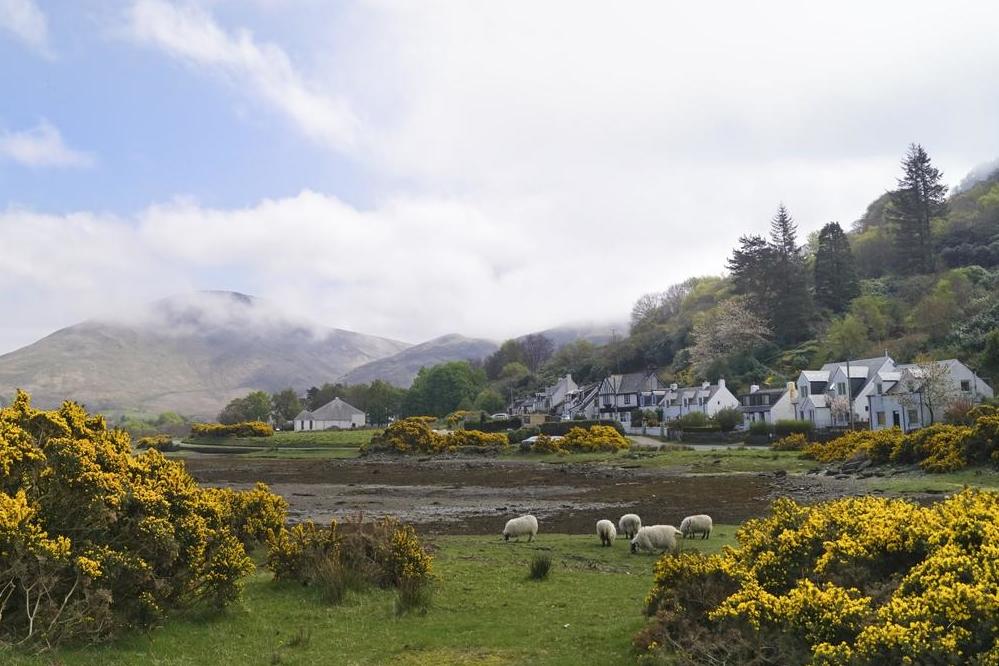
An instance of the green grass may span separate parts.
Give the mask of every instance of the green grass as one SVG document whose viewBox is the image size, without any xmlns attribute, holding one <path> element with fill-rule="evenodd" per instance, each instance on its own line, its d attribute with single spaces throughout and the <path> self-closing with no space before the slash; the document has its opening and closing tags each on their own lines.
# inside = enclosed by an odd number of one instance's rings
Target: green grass
<svg viewBox="0 0 999 666">
<path fill-rule="evenodd" d="M 317 664 L 537 664 L 542 665 L 633 664 L 630 639 L 643 625 L 642 602 L 651 585 L 655 556 L 629 554 L 627 541 L 622 537 L 610 548 L 601 547 L 597 536 L 541 535 L 533 542 L 508 543 L 490 536 L 436 538 L 435 570 L 440 579 L 429 613 L 394 615 L 394 592 L 377 590 L 361 594 L 350 593 L 342 606 L 324 606 L 314 591 L 297 585 L 275 584 L 266 570 L 255 575 L 247 585 L 242 603 L 220 616 L 191 615 L 170 619 L 164 627 L 148 634 L 132 633 L 105 647 L 58 650 L 36 658 L 0 654 L 0 662 L 28 666 L 57 663 L 72 665 Z M 684 542 L 685 549 L 712 553 L 734 542 L 734 526 L 717 525 L 710 540 Z M 528 564 L 537 553 L 550 555 L 554 563 L 545 581 L 528 580 Z"/>
<path fill-rule="evenodd" d="M 999 490 L 999 470 L 989 467 L 967 469 L 955 472 L 936 474 L 917 472 L 910 472 L 889 477 L 871 477 L 863 481 L 869 488 L 887 492 L 904 493 L 949 493 L 960 490 L 965 486 L 976 487 L 994 490 Z"/>
<path fill-rule="evenodd" d="M 363 430 L 295 431 L 276 431 L 273 436 L 262 438 L 202 438 L 189 437 L 184 441 L 195 444 L 253 446 L 280 447 L 284 448 L 305 447 L 305 448 L 359 446 L 368 442 L 377 430 L 369 429 Z"/>
</svg>

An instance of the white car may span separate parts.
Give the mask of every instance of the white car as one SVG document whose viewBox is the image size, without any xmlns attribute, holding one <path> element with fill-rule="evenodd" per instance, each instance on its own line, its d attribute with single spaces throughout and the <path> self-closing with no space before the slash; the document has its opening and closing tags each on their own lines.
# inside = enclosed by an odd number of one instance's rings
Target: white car
<svg viewBox="0 0 999 666">
<path fill-rule="evenodd" d="M 496 420 L 509 419 L 510 415 L 507 413 L 498 413 L 490 415 L 490 418 Z"/>
<path fill-rule="evenodd" d="M 538 440 L 539 436 L 535 435 L 527 438 L 521 441 L 530 444 L 534 444 Z M 563 436 L 553 435 L 547 437 L 554 441 L 563 439 Z"/>
</svg>

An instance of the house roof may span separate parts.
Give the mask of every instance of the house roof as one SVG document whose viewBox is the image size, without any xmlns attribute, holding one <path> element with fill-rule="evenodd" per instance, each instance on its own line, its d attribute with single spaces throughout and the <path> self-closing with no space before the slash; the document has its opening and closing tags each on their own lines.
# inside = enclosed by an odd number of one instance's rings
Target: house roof
<svg viewBox="0 0 999 666">
<path fill-rule="evenodd" d="M 802 374 L 809 382 L 822 381 L 828 382 L 830 374 L 829 370 L 803 370 Z"/>
<path fill-rule="evenodd" d="M 364 412 L 347 403 L 339 398 L 334 398 L 332 401 L 313 411 L 311 419 L 321 421 L 336 421 L 340 420 L 347 421 L 351 420 L 353 416 L 365 414 Z"/>
<path fill-rule="evenodd" d="M 614 374 L 604 380 L 611 392 L 616 394 L 637 393 L 651 389 L 658 380 L 654 374 L 637 372 L 636 373 Z"/>
</svg>

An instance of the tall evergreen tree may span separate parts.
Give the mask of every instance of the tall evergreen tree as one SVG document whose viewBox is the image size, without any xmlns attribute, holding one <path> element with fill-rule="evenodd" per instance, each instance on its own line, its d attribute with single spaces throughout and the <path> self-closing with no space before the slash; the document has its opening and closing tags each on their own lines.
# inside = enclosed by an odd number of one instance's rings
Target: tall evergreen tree
<svg viewBox="0 0 999 666">
<path fill-rule="evenodd" d="M 769 304 L 770 324 L 779 342 L 792 343 L 806 339 L 810 333 L 810 321 L 813 305 L 808 283 L 805 263 L 797 242 L 797 226 L 786 207 L 782 203 L 771 222 L 770 247 L 774 261 L 769 270 L 769 281 L 773 296 Z"/>
<path fill-rule="evenodd" d="M 764 237 L 757 235 L 740 236 L 739 246 L 735 249 L 727 264 L 737 293 L 747 295 L 757 311 L 765 306 L 770 299 L 771 295 L 769 279 L 770 268 L 774 260 L 772 249 Z"/>
<path fill-rule="evenodd" d="M 836 313 L 844 312 L 852 299 L 858 296 L 860 292 L 856 267 L 847 236 L 837 222 L 831 222 L 823 227 L 819 234 L 814 267 L 815 303 Z"/>
<path fill-rule="evenodd" d="M 946 210 L 946 186 L 941 183 L 942 173 L 932 165 L 929 157 L 921 145 L 912 143 L 902 163 L 903 177 L 898 179 L 898 189 L 891 193 L 892 206 L 889 215 L 893 225 L 896 267 L 900 272 L 916 274 L 931 272 L 934 264 L 931 240 L 931 220 L 944 214 Z"/>
</svg>

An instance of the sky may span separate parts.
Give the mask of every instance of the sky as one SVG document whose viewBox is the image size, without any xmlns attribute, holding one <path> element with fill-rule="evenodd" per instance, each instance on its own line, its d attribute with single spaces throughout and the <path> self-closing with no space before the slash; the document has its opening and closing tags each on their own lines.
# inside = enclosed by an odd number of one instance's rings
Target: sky
<svg viewBox="0 0 999 666">
<path fill-rule="evenodd" d="M 499 339 L 569 322 L 625 320 L 635 298 L 695 275 L 720 274 L 740 234 L 765 232 L 779 202 L 789 206 L 803 238 L 831 220 L 850 225 L 872 200 L 894 185 L 907 144 L 921 142 L 952 186 L 976 166 L 999 157 L 999 39 L 999 4 L 983 2 L 730 2 L 563 2 L 247 0 L 0 0 L 0 354 L 81 320 L 118 315 L 154 299 L 201 289 L 233 290 L 264 297 L 281 309 L 323 324 L 414 342 L 453 332 Z"/>
</svg>

